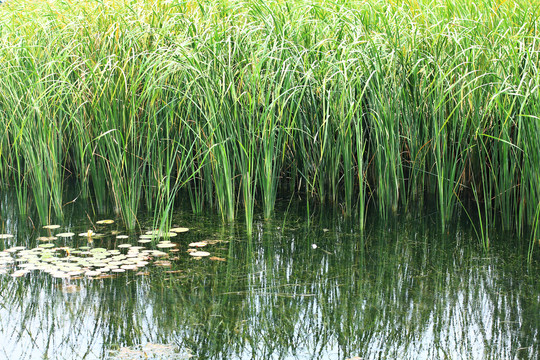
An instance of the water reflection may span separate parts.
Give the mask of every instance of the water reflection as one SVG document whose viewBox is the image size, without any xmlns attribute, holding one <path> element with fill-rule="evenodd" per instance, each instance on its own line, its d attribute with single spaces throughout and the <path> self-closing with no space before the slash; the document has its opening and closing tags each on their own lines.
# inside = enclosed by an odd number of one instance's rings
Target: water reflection
<svg viewBox="0 0 540 360">
<path fill-rule="evenodd" d="M 540 291 L 537 279 L 538 265 L 527 266 L 519 248 L 526 247 L 507 239 L 499 238 L 490 254 L 482 253 L 468 227 L 458 224 L 442 235 L 428 218 L 413 220 L 396 219 L 385 223 L 373 219 L 364 234 L 358 233 L 353 222 L 335 214 L 312 214 L 309 223 L 301 212 L 292 211 L 272 221 L 256 224 L 252 239 L 245 236 L 243 225 L 222 225 L 211 215 L 194 217 L 187 212 L 180 213 L 174 223 L 188 226 L 194 230 L 178 238 L 180 251 L 170 267 L 151 267 L 146 275 L 125 274 L 102 280 L 70 280 L 77 287 L 66 287 L 66 281 L 35 273 L 16 279 L 6 275 L 0 276 L 0 357 L 23 359 L 88 359 L 121 358 L 121 348 L 148 344 L 173 345 L 178 350 L 169 358 L 224 359 L 344 359 L 356 356 L 366 359 L 532 359 L 540 354 L 537 342 L 539 325 Z M 30 244 L 40 231 L 6 211 L 2 216 L 4 227 L 16 231 L 16 238 L 0 244 L 1 249 L 18 244 Z M 213 255 L 228 258 L 226 262 L 193 259 L 185 253 L 188 243 L 207 239 L 229 240 L 211 247 Z M 76 234 L 87 229 L 86 217 L 73 210 L 73 219 L 66 219 Z"/>
</svg>

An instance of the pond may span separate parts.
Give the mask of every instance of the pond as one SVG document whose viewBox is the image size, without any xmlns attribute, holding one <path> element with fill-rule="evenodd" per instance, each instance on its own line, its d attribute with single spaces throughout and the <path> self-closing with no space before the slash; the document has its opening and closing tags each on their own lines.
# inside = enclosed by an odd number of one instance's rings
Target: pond
<svg viewBox="0 0 540 360">
<path fill-rule="evenodd" d="M 252 237 L 247 236 L 242 221 L 225 225 L 217 214 L 194 215 L 187 209 L 176 211 L 172 226 L 190 228 L 169 238 L 166 234 L 149 233 L 150 242 L 139 243 L 141 233 L 127 233 L 119 222 L 96 224 L 96 221 L 115 217 L 88 215 L 83 204 L 71 204 L 59 228 L 48 229 L 31 221 L 31 216 L 19 218 L 7 196 L 1 203 L 2 234 L 11 234 L 0 240 L 0 358 L 21 359 L 443 359 L 531 359 L 539 357 L 540 295 L 538 255 L 529 266 L 526 260 L 527 243 L 499 231 L 489 252 L 484 252 L 476 239 L 473 229 L 465 222 L 457 222 L 441 232 L 436 214 L 418 216 L 400 215 L 385 221 L 375 216 L 369 218 L 365 230 L 360 232 L 353 219 L 345 217 L 338 211 L 321 208 L 307 215 L 302 204 L 285 204 L 271 221 L 256 220 Z M 142 235 L 153 230 L 151 218 L 140 217 Z M 209 256 L 192 256 L 195 251 Z"/>
</svg>

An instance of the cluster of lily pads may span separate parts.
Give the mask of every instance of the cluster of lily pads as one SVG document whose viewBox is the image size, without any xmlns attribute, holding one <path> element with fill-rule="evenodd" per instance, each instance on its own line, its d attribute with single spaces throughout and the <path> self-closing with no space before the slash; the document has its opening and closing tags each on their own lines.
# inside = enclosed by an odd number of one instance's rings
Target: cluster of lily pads
<svg viewBox="0 0 540 360">
<path fill-rule="evenodd" d="M 27 249 L 21 246 L 17 247 L 12 247 L 0 253 L 0 273 L 8 273 L 8 267 L 16 268 L 11 275 L 15 277 L 21 277 L 32 271 L 40 271 L 45 272 L 56 278 L 74 278 L 82 276 L 93 277 L 101 277 L 109 273 L 120 273 L 129 270 L 136 270 L 149 264 L 149 260 L 158 257 L 167 256 L 167 253 L 157 250 L 145 250 L 142 246 L 130 247 L 125 255 L 120 249 L 108 250 L 104 248 L 92 248 L 85 246 L 77 248 L 65 247 L 56 247 L 51 242 L 32 249 Z"/>
<path fill-rule="evenodd" d="M 141 269 L 151 263 L 160 266 L 171 266 L 170 261 L 154 259 L 168 257 L 170 252 L 178 252 L 177 245 L 168 239 L 190 230 L 183 227 L 173 228 L 166 232 L 156 230 L 152 230 L 140 235 L 137 241 L 142 245 L 137 246 L 127 243 L 119 244 L 116 249 L 109 249 L 93 246 L 94 240 L 105 236 L 90 229 L 77 235 L 86 238 L 88 245 L 79 247 L 59 246 L 52 243 L 60 238 L 66 240 L 77 236 L 72 232 L 63 232 L 52 234 L 52 230 L 60 229 L 60 225 L 46 225 L 42 228 L 49 230 L 49 236 L 41 236 L 36 239 L 43 243 L 32 249 L 28 249 L 24 246 L 16 246 L 0 251 L 0 274 L 10 274 L 14 277 L 21 277 L 32 271 L 39 271 L 47 273 L 56 278 L 62 278 L 71 279 L 80 277 L 101 278 L 112 276 L 112 274 Z M 187 252 L 196 259 L 209 256 L 209 252 L 199 250 L 203 247 L 221 242 L 221 240 L 208 240 L 190 243 Z M 128 239 L 129 236 L 112 231 L 111 235 L 116 235 L 117 240 Z M 157 250 L 147 249 L 141 244 L 153 242 Z M 100 220 L 95 223 L 102 225 L 113 224 L 114 220 Z M 0 240 L 12 238 L 12 234 L 0 234 Z M 226 259 L 213 256 L 209 260 L 224 261 Z"/>
<path fill-rule="evenodd" d="M 14 277 L 21 277 L 32 271 L 40 271 L 45 272 L 56 278 L 76 278 L 84 276 L 92 278 L 101 278 L 110 276 L 115 273 L 120 273 L 132 270 L 138 270 L 148 265 L 154 259 L 168 256 L 167 251 L 147 249 L 143 246 L 135 246 L 127 243 L 118 245 L 116 249 L 106 249 L 101 247 L 85 246 L 76 247 L 64 246 L 57 246 L 52 242 L 60 238 L 74 238 L 76 233 L 64 232 L 48 236 L 40 236 L 37 240 L 45 242 L 32 249 L 28 249 L 24 246 L 16 246 L 0 251 L 0 274 L 10 273 Z M 141 244 L 158 240 L 155 246 L 159 249 L 175 251 L 176 244 L 168 240 L 159 240 L 163 237 L 170 238 L 182 232 L 188 232 L 189 228 L 175 228 L 166 233 L 154 230 L 142 234 L 138 240 Z M 89 244 L 93 244 L 93 239 L 98 239 L 104 235 L 89 230 L 77 235 L 87 238 Z M 43 227 L 49 231 L 59 229 L 60 225 L 46 225 Z M 113 220 L 101 220 L 95 223 L 102 225 L 113 224 Z M 115 233 L 118 240 L 127 239 L 127 235 Z M 0 234 L 0 239 L 8 239 L 14 236 L 10 234 Z M 162 261 L 154 261 L 154 264 L 169 263 Z"/>
</svg>

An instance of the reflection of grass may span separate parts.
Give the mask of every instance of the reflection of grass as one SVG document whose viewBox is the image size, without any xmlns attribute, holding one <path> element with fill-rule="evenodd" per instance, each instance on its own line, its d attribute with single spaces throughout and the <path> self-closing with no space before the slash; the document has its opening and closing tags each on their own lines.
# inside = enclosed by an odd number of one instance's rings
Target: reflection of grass
<svg viewBox="0 0 540 360">
<path fill-rule="evenodd" d="M 521 231 L 537 223 L 540 194 L 538 95 L 537 13 L 531 1 L 509 1 L 498 4 L 440 0 L 388 5 L 386 1 L 320 3 L 303 0 L 284 1 L 90 1 L 13 2 L 1 5 L 0 94 L 0 175 L 4 182 L 25 183 L 17 188 L 21 211 L 31 193 L 42 219 L 63 213 L 62 185 L 68 175 L 78 180 L 82 196 L 93 195 L 101 209 L 109 196 L 130 229 L 135 227 L 141 198 L 149 208 L 156 208 L 156 223 L 166 224 L 179 189 L 185 186 L 194 210 L 200 211 L 207 205 L 218 207 L 225 219 L 234 220 L 242 207 L 250 229 L 259 200 L 265 217 L 270 218 L 279 189 L 294 189 L 323 202 L 343 203 L 343 212 L 352 215 L 357 208 L 360 221 L 364 223 L 366 202 L 374 198 L 382 216 L 427 197 L 437 199 L 442 225 L 452 218 L 462 201 L 474 199 L 482 224 L 478 235 L 489 245 L 488 226 L 500 221 L 505 228 Z"/>
<path fill-rule="evenodd" d="M 319 213 L 313 215 L 310 227 L 289 213 L 290 221 L 269 221 L 262 227 L 254 226 L 252 240 L 236 240 L 228 243 L 227 262 L 198 261 L 181 252 L 169 268 L 152 267 L 148 276 L 123 275 L 113 279 L 72 281 L 80 287 L 74 292 L 62 291 L 62 281 L 37 274 L 18 279 L 0 275 L 0 330 L 8 342 L 0 342 L 4 348 L 16 352 L 26 349 L 19 359 L 40 358 L 43 352 L 56 359 L 72 359 L 74 353 L 91 359 L 104 357 L 108 350 L 126 347 L 136 349 L 146 344 L 175 344 L 182 352 L 190 349 L 197 358 L 227 359 L 244 358 L 256 359 L 305 357 L 342 359 L 356 355 L 369 359 L 385 358 L 415 359 L 419 357 L 438 358 L 446 354 L 460 354 L 453 357 L 500 359 L 516 358 L 516 349 L 525 347 L 533 359 L 540 349 L 535 343 L 538 300 L 536 282 L 526 280 L 516 285 L 508 281 L 524 259 L 514 259 L 506 253 L 486 258 L 482 252 L 463 245 L 470 242 L 471 231 L 458 226 L 454 234 L 442 235 L 431 229 L 431 224 L 412 224 L 391 219 L 377 224 L 370 222 L 361 236 L 350 219 Z M 209 224 L 200 234 L 186 233 L 186 242 L 208 236 L 245 239 L 245 230 L 232 227 L 215 228 Z M 505 341 L 494 342 L 492 336 L 498 336 Z M 31 337 L 33 345 L 26 347 Z"/>
</svg>

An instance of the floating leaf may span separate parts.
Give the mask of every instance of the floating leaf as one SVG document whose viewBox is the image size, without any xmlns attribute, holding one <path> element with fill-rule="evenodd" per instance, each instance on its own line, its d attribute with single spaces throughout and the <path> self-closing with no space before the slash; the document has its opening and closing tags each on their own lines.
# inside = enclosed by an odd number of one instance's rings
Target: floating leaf
<svg viewBox="0 0 540 360">
<path fill-rule="evenodd" d="M 189 230 L 189 228 L 181 227 L 176 227 L 178 228 L 173 228 L 169 230 L 172 232 L 179 233 L 188 232 Z"/>
<path fill-rule="evenodd" d="M 171 248 L 176 246 L 176 244 L 172 243 L 159 243 L 155 246 L 159 248 Z"/>
<path fill-rule="evenodd" d="M 0 234 L 0 239 L 9 239 L 15 237 L 11 234 Z"/>
<path fill-rule="evenodd" d="M 89 230 L 83 233 L 79 233 L 79 236 L 84 237 L 91 237 L 95 235 L 95 233 L 91 230 Z"/>
<path fill-rule="evenodd" d="M 126 270 L 136 270 L 139 268 L 136 265 L 128 264 L 124 265 L 123 265 L 119 268 Z"/>
<path fill-rule="evenodd" d="M 208 243 L 206 242 L 194 242 L 189 244 L 189 247 L 204 247 L 208 245 Z"/>
<path fill-rule="evenodd" d="M 47 237 L 38 237 L 37 240 L 42 241 L 52 241 L 57 240 L 57 237 L 55 236 L 51 236 Z"/>
<path fill-rule="evenodd" d="M 220 240 L 207 240 L 203 241 L 205 242 L 209 245 L 214 245 L 220 243 L 227 243 L 230 241 Z"/>
<path fill-rule="evenodd" d="M 116 247 L 120 248 L 129 248 L 133 245 L 129 244 L 121 244 Z"/>
<path fill-rule="evenodd" d="M 60 225 L 46 225 L 42 227 L 45 229 L 56 229 L 60 228 Z"/>
<path fill-rule="evenodd" d="M 168 267 L 172 265 L 170 261 L 162 260 L 154 262 L 154 265 L 159 266 L 161 266 Z"/>
<path fill-rule="evenodd" d="M 114 222 L 114 220 L 106 219 L 102 220 L 96 221 L 96 224 L 113 224 Z"/>
<path fill-rule="evenodd" d="M 40 244 L 39 247 L 42 248 L 51 248 L 56 246 L 52 243 L 46 243 L 44 244 Z"/>
<path fill-rule="evenodd" d="M 116 238 L 119 239 L 126 239 L 130 237 L 127 235 L 117 235 Z"/>
<path fill-rule="evenodd" d="M 190 252 L 189 255 L 196 257 L 205 257 L 210 255 L 210 253 L 209 252 L 201 251 L 193 251 L 195 252 Z"/>
<path fill-rule="evenodd" d="M 24 269 L 22 270 L 18 270 L 16 271 L 12 274 L 10 275 L 13 277 L 21 277 L 29 273 L 29 270 Z"/>
<path fill-rule="evenodd" d="M 227 260 L 225 258 L 215 257 L 217 256 L 213 256 L 208 258 L 211 260 L 216 261 L 221 261 L 223 262 Z"/>
<path fill-rule="evenodd" d="M 71 237 L 75 235 L 75 233 L 70 232 L 67 232 L 63 233 L 56 234 L 57 238 L 58 237 L 66 238 Z"/>
</svg>

